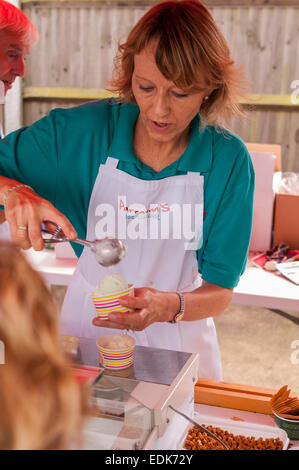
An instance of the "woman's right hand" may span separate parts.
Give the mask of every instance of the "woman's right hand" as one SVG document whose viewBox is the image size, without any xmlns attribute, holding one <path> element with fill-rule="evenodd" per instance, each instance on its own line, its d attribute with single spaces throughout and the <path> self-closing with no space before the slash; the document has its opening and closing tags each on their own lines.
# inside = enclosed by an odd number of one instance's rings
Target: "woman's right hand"
<svg viewBox="0 0 299 470">
<path fill-rule="evenodd" d="M 23 249 L 28 249 L 32 246 L 34 250 L 41 251 L 45 245 L 42 237 L 41 228 L 42 223 L 46 220 L 52 221 L 61 227 L 64 233 L 68 238 L 73 239 L 77 237 L 76 231 L 66 217 L 62 214 L 48 201 L 40 197 L 30 188 L 24 186 L 7 193 L 5 208 L 5 215 L 10 227 L 11 241 L 19 246 Z M 21 183 L 14 182 L 10 187 L 20 185 Z"/>
</svg>

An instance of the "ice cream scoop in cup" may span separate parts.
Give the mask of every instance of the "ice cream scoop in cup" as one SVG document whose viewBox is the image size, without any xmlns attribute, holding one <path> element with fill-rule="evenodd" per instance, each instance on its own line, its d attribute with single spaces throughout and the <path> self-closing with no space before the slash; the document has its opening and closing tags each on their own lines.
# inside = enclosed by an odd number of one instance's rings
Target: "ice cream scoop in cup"
<svg viewBox="0 0 299 470">
<path fill-rule="evenodd" d="M 99 282 L 95 290 L 90 294 L 97 313 L 99 317 L 103 320 L 108 319 L 110 313 L 115 312 L 126 312 L 130 310 L 128 307 L 123 306 L 119 303 L 119 299 L 126 297 L 130 295 L 134 295 L 134 285 L 128 284 L 124 278 L 117 273 L 113 273 L 103 276 Z"/>
<path fill-rule="evenodd" d="M 114 370 L 114 371 L 126 369 L 132 366 L 134 359 L 134 350 L 136 342 L 134 338 L 128 335 L 124 334 L 112 334 L 100 337 L 96 342 L 97 346 L 100 364 L 108 370 Z"/>
</svg>

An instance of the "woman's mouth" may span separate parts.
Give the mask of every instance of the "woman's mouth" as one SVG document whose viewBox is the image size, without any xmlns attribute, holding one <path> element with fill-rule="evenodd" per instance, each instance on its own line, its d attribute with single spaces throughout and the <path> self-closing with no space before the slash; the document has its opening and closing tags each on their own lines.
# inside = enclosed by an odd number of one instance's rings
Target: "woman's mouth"
<svg viewBox="0 0 299 470">
<path fill-rule="evenodd" d="M 164 132 L 170 128 L 171 124 L 169 123 L 162 122 L 150 120 L 151 124 L 154 129 L 159 131 L 160 132 Z"/>
</svg>

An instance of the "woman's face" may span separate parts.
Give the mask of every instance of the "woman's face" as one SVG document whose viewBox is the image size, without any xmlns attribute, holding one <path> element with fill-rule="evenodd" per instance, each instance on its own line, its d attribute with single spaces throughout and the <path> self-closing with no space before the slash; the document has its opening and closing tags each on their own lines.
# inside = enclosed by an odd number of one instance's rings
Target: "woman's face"
<svg viewBox="0 0 299 470">
<path fill-rule="evenodd" d="M 155 56 L 155 43 L 152 43 L 143 50 L 140 54 L 136 54 L 134 58 L 134 71 L 132 77 L 132 90 L 140 110 L 139 120 L 144 130 L 150 138 L 158 142 L 174 142 L 184 134 L 189 127 L 189 125 L 198 112 L 206 92 L 195 93 L 189 94 L 180 89 L 172 82 L 167 80 L 161 73 L 156 65 Z"/>
<path fill-rule="evenodd" d="M 0 78 L 3 82 L 5 87 L 5 94 L 11 88 L 13 83 L 17 76 L 23 77 L 25 74 L 25 57 L 30 51 L 29 47 L 25 47 L 21 42 L 19 37 L 12 33 L 6 31 L 0 31 Z"/>
</svg>

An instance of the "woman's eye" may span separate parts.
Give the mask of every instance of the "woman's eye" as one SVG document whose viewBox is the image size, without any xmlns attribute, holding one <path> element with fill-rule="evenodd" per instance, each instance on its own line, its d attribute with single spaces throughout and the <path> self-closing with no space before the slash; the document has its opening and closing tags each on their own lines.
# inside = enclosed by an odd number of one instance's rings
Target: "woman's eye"
<svg viewBox="0 0 299 470">
<path fill-rule="evenodd" d="M 146 87 L 139 85 L 139 88 L 143 91 L 148 92 L 152 91 L 152 87 Z"/>
<path fill-rule="evenodd" d="M 184 98 L 188 96 L 189 95 L 185 93 L 181 93 L 175 92 L 173 90 L 173 95 L 178 98 Z"/>
</svg>

